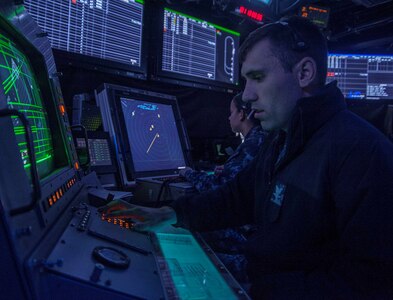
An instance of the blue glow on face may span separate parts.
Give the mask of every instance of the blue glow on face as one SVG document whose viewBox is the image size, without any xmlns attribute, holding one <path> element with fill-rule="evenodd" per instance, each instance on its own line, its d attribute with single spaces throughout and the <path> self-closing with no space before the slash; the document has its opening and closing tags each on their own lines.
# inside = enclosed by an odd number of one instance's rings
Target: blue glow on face
<svg viewBox="0 0 393 300">
<path fill-rule="evenodd" d="M 158 110 L 158 109 L 157 105 L 146 103 L 142 104 L 137 106 L 137 107 L 143 110 L 147 110 L 152 111 Z"/>
</svg>

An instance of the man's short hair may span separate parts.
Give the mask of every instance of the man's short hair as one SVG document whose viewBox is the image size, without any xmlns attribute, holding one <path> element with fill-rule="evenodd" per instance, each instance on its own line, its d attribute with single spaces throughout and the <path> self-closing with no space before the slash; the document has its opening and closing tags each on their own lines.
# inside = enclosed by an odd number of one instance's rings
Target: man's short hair
<svg viewBox="0 0 393 300">
<path fill-rule="evenodd" d="M 284 18 L 277 22 L 267 24 L 251 32 L 243 43 L 240 48 L 240 62 L 243 63 L 248 53 L 256 44 L 264 39 L 268 39 L 273 47 L 272 52 L 274 56 L 278 59 L 286 71 L 291 72 L 295 64 L 305 57 L 308 56 L 314 59 L 317 65 L 317 80 L 320 85 L 324 85 L 326 80 L 327 66 L 327 47 L 326 40 L 318 28 L 313 23 L 306 19 L 298 16 L 291 16 L 293 17 Z"/>
</svg>

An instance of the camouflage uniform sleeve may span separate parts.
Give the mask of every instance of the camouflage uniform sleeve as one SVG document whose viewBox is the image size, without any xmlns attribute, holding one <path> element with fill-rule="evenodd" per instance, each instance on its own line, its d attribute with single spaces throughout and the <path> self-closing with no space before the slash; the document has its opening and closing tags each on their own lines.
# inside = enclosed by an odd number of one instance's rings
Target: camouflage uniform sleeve
<svg viewBox="0 0 393 300">
<path fill-rule="evenodd" d="M 206 172 L 200 171 L 191 170 L 186 172 L 185 176 L 186 180 L 190 182 L 199 192 L 203 192 L 209 190 L 217 188 L 220 184 L 219 181 L 220 183 L 219 177 L 213 174 L 207 174 Z"/>
<path fill-rule="evenodd" d="M 200 193 L 209 190 L 214 190 L 223 184 L 231 180 L 254 159 L 257 154 L 260 147 L 264 141 L 265 135 L 260 126 L 257 126 L 252 129 L 246 137 L 243 143 L 239 145 L 235 152 L 227 161 L 224 165 L 223 171 L 218 175 L 211 175 L 201 171 L 190 171 L 186 172 L 185 177 Z"/>
</svg>

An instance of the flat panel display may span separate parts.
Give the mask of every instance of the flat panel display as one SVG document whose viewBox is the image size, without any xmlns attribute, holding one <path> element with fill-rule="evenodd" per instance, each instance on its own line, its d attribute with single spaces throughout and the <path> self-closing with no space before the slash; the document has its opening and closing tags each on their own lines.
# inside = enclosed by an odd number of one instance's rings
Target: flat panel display
<svg viewBox="0 0 393 300">
<path fill-rule="evenodd" d="M 158 75 L 187 81 L 196 81 L 210 85 L 227 86 L 236 87 L 239 83 L 239 76 L 238 53 L 240 34 L 232 30 L 208 22 L 168 8 L 163 8 L 162 35 L 162 46 L 161 61 L 159 65 Z"/>
<path fill-rule="evenodd" d="M 109 147 L 109 144 L 107 139 L 88 139 L 89 147 L 90 160 L 91 166 L 108 166 L 112 165 L 111 155 Z"/>
<path fill-rule="evenodd" d="M 356 54 L 329 54 L 328 59 L 328 65 L 327 82 L 330 82 L 334 80 L 338 80 L 338 86 L 341 90 L 346 98 L 353 99 L 368 99 L 372 100 L 385 99 L 393 99 L 393 55 L 378 55 Z"/>
<path fill-rule="evenodd" d="M 323 7 L 312 5 L 308 5 L 306 6 L 302 6 L 300 12 L 300 16 L 301 16 L 308 19 L 316 25 L 321 28 L 327 28 L 328 24 L 329 18 L 330 9 L 327 7 Z"/>
<path fill-rule="evenodd" d="M 131 98 L 121 97 L 120 100 L 121 107 L 127 131 L 127 134 L 131 152 L 132 160 L 135 172 L 145 172 L 166 170 L 184 168 L 186 165 L 175 117 L 172 105 L 158 102 L 154 102 L 147 100 L 139 100 Z"/>
<path fill-rule="evenodd" d="M 48 35 L 53 48 L 64 51 L 118 63 L 117 65 L 108 65 L 114 68 L 118 67 L 143 72 L 145 67 L 142 55 L 142 47 L 143 15 L 144 5 L 142 0 L 25 0 L 25 7 L 39 25 Z"/>
</svg>

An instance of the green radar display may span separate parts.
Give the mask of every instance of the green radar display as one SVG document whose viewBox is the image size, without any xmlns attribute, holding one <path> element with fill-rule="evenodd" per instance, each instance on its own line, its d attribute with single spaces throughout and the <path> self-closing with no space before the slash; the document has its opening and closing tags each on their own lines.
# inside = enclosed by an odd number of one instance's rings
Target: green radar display
<svg viewBox="0 0 393 300">
<path fill-rule="evenodd" d="M 0 108 L 6 108 L 15 109 L 25 114 L 29 121 L 33 135 L 34 144 L 34 148 L 37 164 L 38 173 L 41 179 L 50 174 L 53 169 L 54 164 L 53 155 L 53 147 L 51 133 L 48 123 L 47 113 L 43 104 L 43 100 L 31 65 L 27 57 L 23 52 L 22 48 L 0 31 Z M 18 117 L 12 117 L 13 126 L 19 148 L 20 153 L 26 173 L 30 175 L 30 161 L 27 152 L 26 142 L 24 134 L 24 128 Z"/>
</svg>

